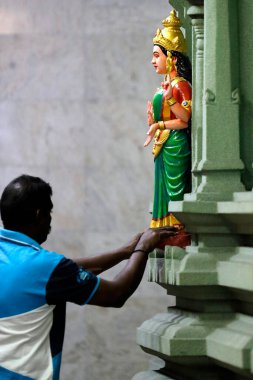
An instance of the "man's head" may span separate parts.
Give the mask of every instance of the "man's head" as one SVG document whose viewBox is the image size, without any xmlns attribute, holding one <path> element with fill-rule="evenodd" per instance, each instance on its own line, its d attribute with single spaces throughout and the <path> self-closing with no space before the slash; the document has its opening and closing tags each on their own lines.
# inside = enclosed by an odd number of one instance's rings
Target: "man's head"
<svg viewBox="0 0 253 380">
<path fill-rule="evenodd" d="M 51 213 L 53 206 L 51 199 L 52 194 L 52 190 L 51 186 L 40 178 L 27 175 L 21 175 L 9 183 L 4 190 L 0 202 L 0 208 L 2 223 L 3 221 L 4 228 L 24 233 L 36 240 L 40 244 L 46 240 L 51 228 L 50 226 L 51 220 Z"/>
</svg>

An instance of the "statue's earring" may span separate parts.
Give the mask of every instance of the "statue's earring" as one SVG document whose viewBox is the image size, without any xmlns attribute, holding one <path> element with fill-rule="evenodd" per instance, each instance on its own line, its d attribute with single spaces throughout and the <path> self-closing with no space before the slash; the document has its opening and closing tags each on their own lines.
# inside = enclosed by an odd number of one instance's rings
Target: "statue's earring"
<svg viewBox="0 0 253 380">
<path fill-rule="evenodd" d="M 166 67 L 166 72 L 168 75 L 171 71 L 173 66 L 172 56 L 170 52 L 171 51 L 167 51 Z"/>
</svg>

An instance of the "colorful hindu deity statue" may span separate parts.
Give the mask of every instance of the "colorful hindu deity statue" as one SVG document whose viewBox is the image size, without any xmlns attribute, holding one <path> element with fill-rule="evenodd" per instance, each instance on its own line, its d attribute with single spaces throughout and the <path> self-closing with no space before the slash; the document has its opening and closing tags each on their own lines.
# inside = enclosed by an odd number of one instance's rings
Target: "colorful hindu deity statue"
<svg viewBox="0 0 253 380">
<path fill-rule="evenodd" d="M 169 17 L 162 21 L 164 27 L 162 30 L 158 29 L 153 40 L 153 54 L 152 63 L 157 74 L 164 75 L 164 79 L 161 84 L 161 86 L 154 95 L 152 102 L 148 101 L 147 112 L 149 129 L 147 133 L 147 138 L 144 144 L 145 148 L 154 139 L 153 153 L 155 170 L 154 177 L 154 193 L 152 217 L 150 228 L 166 226 L 175 226 L 180 230 L 184 231 L 184 226 L 169 210 L 170 201 L 179 201 L 183 200 L 184 194 L 190 191 L 191 154 L 190 131 L 191 108 L 192 102 L 191 75 L 191 65 L 188 57 L 186 54 L 186 41 L 181 30 L 181 23 L 174 10 L 170 13 Z M 178 245 L 187 245 L 187 243 Z"/>
</svg>

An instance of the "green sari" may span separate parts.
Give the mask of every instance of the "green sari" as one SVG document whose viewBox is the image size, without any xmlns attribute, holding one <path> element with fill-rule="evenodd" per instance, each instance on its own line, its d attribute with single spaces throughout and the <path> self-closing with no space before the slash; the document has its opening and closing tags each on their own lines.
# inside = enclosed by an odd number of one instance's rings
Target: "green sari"
<svg viewBox="0 0 253 380">
<path fill-rule="evenodd" d="M 185 129 L 171 130 L 167 139 L 163 144 L 160 151 L 156 157 L 154 162 L 155 166 L 154 181 L 154 193 L 152 219 L 150 226 L 151 228 L 172 225 L 182 225 L 169 211 L 169 202 L 183 200 L 184 194 L 189 186 L 191 154 L 188 133 L 188 128 Z M 165 121 L 171 119 L 170 108 L 163 99 L 163 89 L 159 89 L 154 96 L 153 101 L 153 108 L 155 123 L 161 120 Z"/>
</svg>

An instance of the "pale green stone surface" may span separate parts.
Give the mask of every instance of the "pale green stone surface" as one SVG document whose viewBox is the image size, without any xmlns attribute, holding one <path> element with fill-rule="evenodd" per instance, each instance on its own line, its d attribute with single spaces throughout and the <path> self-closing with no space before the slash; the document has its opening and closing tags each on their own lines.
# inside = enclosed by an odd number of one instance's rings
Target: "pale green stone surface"
<svg viewBox="0 0 253 380">
<path fill-rule="evenodd" d="M 253 331 L 253 318 L 242 314 L 234 313 L 207 313 L 197 314 L 170 308 L 167 313 L 157 315 L 150 320 L 144 322 L 137 330 L 137 340 L 138 344 L 164 358 L 166 356 L 174 358 L 179 357 L 202 357 L 206 356 L 212 359 L 216 359 L 226 364 L 239 370 L 244 370 L 247 374 L 252 373 Z"/>
<path fill-rule="evenodd" d="M 171 247 L 167 246 L 164 257 L 159 256 L 159 252 L 154 252 L 150 254 L 149 265 L 149 281 L 155 281 L 163 284 L 187 286 L 214 285 L 226 286 L 232 288 L 241 289 L 249 291 L 253 291 L 253 248 L 249 247 L 225 247 L 205 248 L 189 247 L 185 250 L 177 247 Z"/>
<path fill-rule="evenodd" d="M 192 193 L 185 194 L 183 202 L 171 202 L 168 209 L 185 224 L 186 229 L 192 236 L 192 244 L 184 250 L 176 247 L 166 247 L 164 254 L 158 250 L 150 254 L 148 271 L 149 281 L 157 282 L 166 289 L 168 293 L 176 296 L 176 307 L 168 309 L 167 313 L 159 314 L 144 322 L 137 330 L 137 341 L 145 351 L 162 358 L 165 362 L 162 375 L 182 380 L 213 379 L 232 379 L 241 380 L 253 378 L 253 194 L 252 190 L 253 180 L 253 117 L 252 108 L 253 78 L 252 74 L 253 60 L 253 2 L 249 0 L 183 0 L 170 0 L 171 4 L 179 11 L 180 18 L 185 16 L 184 24 L 191 48 L 193 71 L 192 148 Z M 189 20 L 192 26 L 192 38 L 187 31 Z M 145 374 L 140 374 L 138 380 L 145 379 Z M 147 378 L 152 375 L 148 371 Z"/>
</svg>

